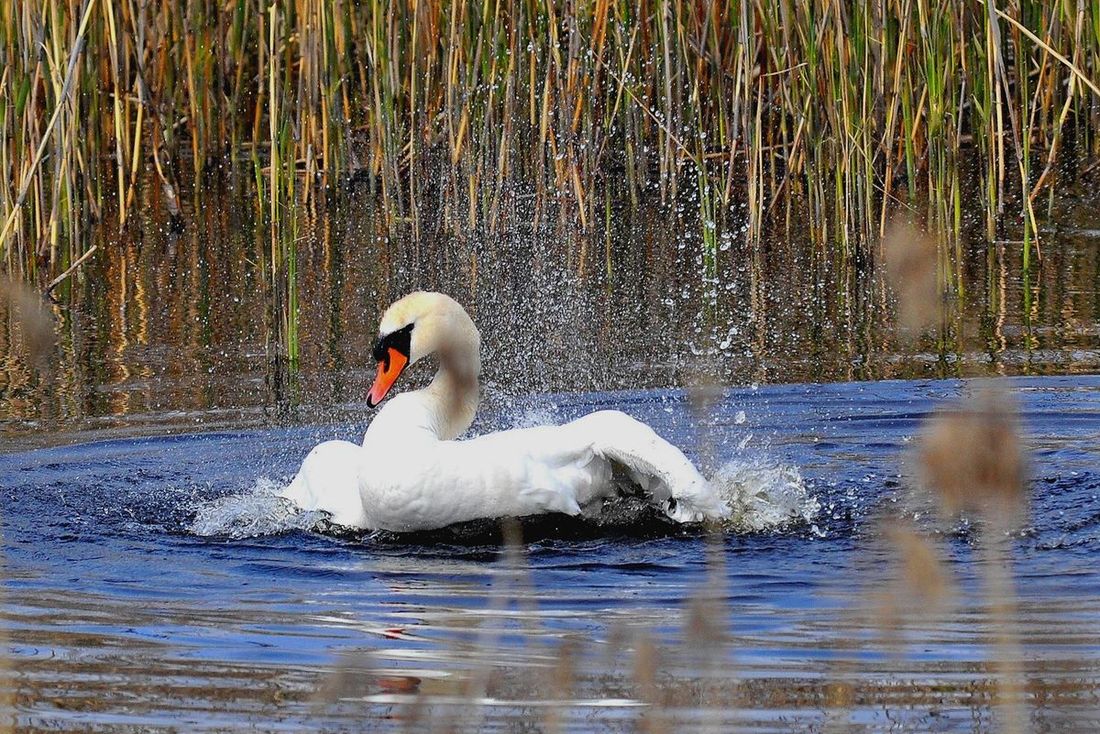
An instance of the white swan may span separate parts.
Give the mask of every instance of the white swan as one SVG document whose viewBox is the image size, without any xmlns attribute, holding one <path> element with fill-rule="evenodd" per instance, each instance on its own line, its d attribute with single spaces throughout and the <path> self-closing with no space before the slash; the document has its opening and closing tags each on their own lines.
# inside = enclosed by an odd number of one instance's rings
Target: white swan
<svg viewBox="0 0 1100 734">
<path fill-rule="evenodd" d="M 448 295 L 417 291 L 397 301 L 384 313 L 374 354 L 379 368 L 367 400 L 372 407 L 380 404 L 406 367 L 434 353 L 440 366 L 429 386 L 391 398 L 369 425 L 361 445 L 343 441 L 327 441 L 312 449 L 283 495 L 304 510 L 325 510 L 336 524 L 355 528 L 406 531 L 429 530 L 468 520 L 558 512 L 573 515 L 595 508 L 617 492 L 612 469 L 621 468 L 668 516 L 683 523 L 728 517 L 730 510 L 681 451 L 658 436 L 651 428 L 618 411 L 599 411 L 564 425 L 501 431 L 466 440 L 454 440 L 472 423 L 479 401 L 480 335 L 465 310 Z"/>
</svg>

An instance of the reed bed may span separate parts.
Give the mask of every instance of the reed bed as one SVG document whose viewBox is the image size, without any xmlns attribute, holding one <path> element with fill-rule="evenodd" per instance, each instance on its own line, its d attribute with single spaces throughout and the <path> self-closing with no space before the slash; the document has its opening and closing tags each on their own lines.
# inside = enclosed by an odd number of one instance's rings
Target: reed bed
<svg viewBox="0 0 1100 734">
<path fill-rule="evenodd" d="M 0 252 L 8 270 L 48 279 L 65 272 L 83 253 L 89 226 L 125 227 L 142 201 L 162 205 L 178 217 L 186 188 L 200 206 L 202 185 L 213 175 L 237 176 L 252 183 L 257 207 L 272 219 L 272 275 L 294 267 L 280 214 L 357 181 L 366 181 L 394 226 L 443 226 L 449 232 L 479 233 L 514 221 L 517 210 L 536 223 L 555 217 L 586 230 L 613 216 L 613 206 L 641 206 L 658 196 L 670 212 L 696 212 L 707 271 L 714 273 L 720 231 L 744 231 L 750 244 L 808 207 L 814 239 L 854 258 L 870 253 L 894 209 L 911 208 L 949 233 L 970 225 L 970 209 L 991 240 L 1003 221 L 1024 223 L 1025 268 L 1030 261 L 1036 231 L 1060 184 L 1095 168 L 1100 127 L 1100 4 L 1023 0 L 880 0 L 870 3 L 770 0 L 689 3 L 679 0 L 546 2 L 542 0 L 286 1 L 234 0 L 45 0 L 4 4 L 0 11 Z"/>
</svg>

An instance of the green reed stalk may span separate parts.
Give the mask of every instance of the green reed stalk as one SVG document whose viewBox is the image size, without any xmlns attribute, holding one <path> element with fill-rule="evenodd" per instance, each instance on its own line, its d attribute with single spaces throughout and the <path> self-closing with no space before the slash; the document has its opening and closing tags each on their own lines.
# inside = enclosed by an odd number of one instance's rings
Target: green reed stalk
<svg viewBox="0 0 1100 734">
<path fill-rule="evenodd" d="M 0 7 L 0 222 L 6 268 L 61 270 L 85 248 L 77 234 L 107 214 L 126 227 L 146 165 L 151 164 L 170 202 L 177 198 L 179 170 L 194 177 L 251 166 L 258 204 L 271 217 L 356 175 L 375 183 L 391 225 L 420 228 L 423 217 L 442 216 L 452 232 L 499 227 L 513 191 L 533 192 L 535 220 L 554 215 L 585 229 L 599 219 L 598 198 L 608 177 L 621 182 L 624 204 L 637 209 L 654 193 L 675 210 L 687 196 L 698 198 L 697 217 L 727 227 L 729 212 L 744 210 L 750 242 L 785 223 L 775 216 L 801 198 L 813 214 L 815 238 L 852 256 L 869 247 L 895 207 L 925 201 L 928 217 L 961 229 L 962 166 L 976 163 L 987 237 L 996 238 L 1002 211 L 1019 206 L 1033 238 L 1043 214 L 1037 196 L 1054 197 L 1100 150 L 1100 8 L 1096 4 L 895 0 L 873 4 L 768 0 L 694 3 L 658 0 L 642 12 L 624 0 L 566 4 L 541 0 L 427 0 L 411 3 L 238 0 L 189 0 L 152 6 L 137 0 L 88 0 L 73 14 L 70 0 L 45 0 Z"/>
</svg>

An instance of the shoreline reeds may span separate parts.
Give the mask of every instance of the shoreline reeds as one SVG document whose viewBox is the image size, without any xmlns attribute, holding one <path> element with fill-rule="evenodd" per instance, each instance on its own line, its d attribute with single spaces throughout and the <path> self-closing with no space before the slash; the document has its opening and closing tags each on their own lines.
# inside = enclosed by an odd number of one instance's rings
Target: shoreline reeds
<svg viewBox="0 0 1100 734">
<path fill-rule="evenodd" d="M 181 180 L 198 190 L 212 175 L 253 180 L 257 205 L 277 228 L 280 212 L 361 181 L 377 196 L 392 225 L 420 230 L 432 218 L 457 234 L 496 229 L 521 195 L 535 222 L 557 216 L 587 231 L 608 216 L 609 202 L 634 206 L 657 195 L 670 211 L 696 210 L 705 273 L 715 274 L 720 232 L 743 231 L 750 244 L 791 218 L 790 199 L 800 199 L 811 213 L 813 239 L 857 260 L 871 254 L 893 211 L 909 208 L 947 234 L 978 225 L 992 241 L 1005 221 L 1022 221 L 1025 271 L 1039 253 L 1036 232 L 1060 185 L 1094 168 L 1100 145 L 1100 6 L 1032 1 L 885 0 L 864 4 L 767 0 L 546 3 L 542 0 L 379 2 L 196 0 L 152 6 L 139 0 L 45 0 L 0 8 L 0 256 L 7 271 L 50 280 L 81 256 L 91 226 L 125 227 L 143 186 L 160 187 L 160 202 L 178 217 Z M 970 193 L 980 191 L 975 212 L 965 211 Z"/>
</svg>

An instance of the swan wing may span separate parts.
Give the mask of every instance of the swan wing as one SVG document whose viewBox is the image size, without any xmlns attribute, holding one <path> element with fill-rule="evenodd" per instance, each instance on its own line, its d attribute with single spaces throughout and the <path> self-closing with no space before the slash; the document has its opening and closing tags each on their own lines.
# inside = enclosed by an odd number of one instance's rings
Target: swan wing
<svg viewBox="0 0 1100 734">
<path fill-rule="evenodd" d="M 575 434 L 575 440 L 589 446 L 594 454 L 625 469 L 633 481 L 671 518 L 679 522 L 698 522 L 710 519 L 723 519 L 730 516 L 731 510 L 714 489 L 678 448 L 661 437 L 649 426 L 620 411 L 609 410 L 592 413 L 563 426 L 561 430 Z"/>
<path fill-rule="evenodd" d="M 526 515 L 555 512 L 577 515 L 585 508 L 619 492 L 613 479 L 615 468 L 620 467 L 654 504 L 679 523 L 728 518 L 731 509 L 679 449 L 656 434 L 650 427 L 619 411 L 600 411 L 563 425 L 501 431 L 468 440 L 440 442 L 440 450 L 422 478 L 424 485 L 436 485 L 431 493 L 461 519 Z"/>
<path fill-rule="evenodd" d="M 411 440 L 404 432 L 391 441 L 366 440 L 364 447 L 345 441 L 329 441 L 314 447 L 282 495 L 304 510 L 324 510 L 337 525 L 397 531 L 430 530 L 469 520 L 559 512 L 575 516 L 619 491 L 612 475 L 620 467 L 654 504 L 679 523 L 729 517 L 729 508 L 680 450 L 657 435 L 650 427 L 618 411 L 601 411 L 561 426 L 548 426 L 497 432 L 464 441 Z"/>
<path fill-rule="evenodd" d="M 306 511 L 320 510 L 329 514 L 332 522 L 348 527 L 364 528 L 368 526 L 359 489 L 359 475 L 364 456 L 363 447 L 347 441 L 334 440 L 324 442 L 313 448 L 303 462 L 297 474 L 280 495 Z"/>
<path fill-rule="evenodd" d="M 577 515 L 586 500 L 607 485 L 610 472 L 590 451 L 586 453 L 567 443 L 554 426 L 496 432 L 463 441 L 386 442 L 368 441 L 368 454 L 380 457 L 376 467 L 361 474 L 360 492 L 371 526 L 394 531 L 426 530 L 475 519 L 524 516 L 554 512 Z"/>
</svg>

